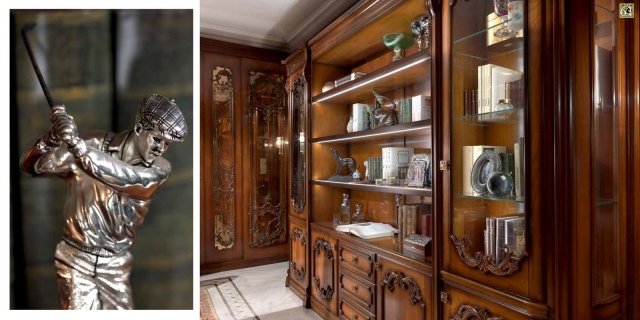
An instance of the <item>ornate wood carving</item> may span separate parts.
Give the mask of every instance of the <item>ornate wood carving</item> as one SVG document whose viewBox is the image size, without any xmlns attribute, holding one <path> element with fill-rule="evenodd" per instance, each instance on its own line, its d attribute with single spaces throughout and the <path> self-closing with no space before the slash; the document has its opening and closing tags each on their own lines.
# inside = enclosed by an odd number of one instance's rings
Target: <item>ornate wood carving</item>
<svg viewBox="0 0 640 320">
<path fill-rule="evenodd" d="M 503 260 L 498 265 L 494 261 L 494 256 L 486 255 L 482 252 L 476 252 L 473 256 L 467 252 L 467 248 L 470 244 L 470 239 L 465 235 L 461 240 L 451 233 L 450 237 L 456 249 L 457 254 L 465 264 L 473 268 L 478 268 L 482 273 L 486 273 L 490 272 L 495 275 L 502 276 L 507 276 L 519 271 L 519 263 L 528 255 L 526 251 L 523 251 L 517 255 L 506 246 L 503 247 Z"/>
<path fill-rule="evenodd" d="M 296 268 L 296 263 L 292 261 L 290 263 L 290 270 L 293 274 L 295 278 L 299 281 L 303 281 L 306 274 L 306 272 L 304 266 L 303 266 L 299 269 Z"/>
<path fill-rule="evenodd" d="M 286 111 L 284 77 L 280 75 L 251 71 L 249 77 L 249 105 L 247 110 L 251 126 L 250 130 L 251 188 L 249 215 L 249 245 L 253 247 L 263 247 L 286 242 L 286 215 L 287 211 L 285 178 L 286 174 L 285 148 L 286 140 Z"/>
<path fill-rule="evenodd" d="M 481 308 L 477 306 L 467 305 L 461 305 L 449 320 L 503 320 L 502 317 L 493 316 L 485 309 Z"/>
<path fill-rule="evenodd" d="M 214 228 L 214 245 L 219 250 L 229 249 L 234 246 L 235 238 L 235 148 L 234 139 L 235 135 L 234 116 L 233 74 L 229 68 L 219 66 L 212 69 L 213 109 L 213 128 L 214 132 L 213 157 L 213 184 L 212 188 L 214 205 L 213 211 L 215 221 Z"/>
<path fill-rule="evenodd" d="M 304 231 L 301 230 L 295 227 L 291 229 L 293 230 L 292 231 L 291 238 L 292 242 L 295 242 L 295 239 L 298 238 L 300 239 L 302 247 L 306 245 L 306 237 Z"/>
<path fill-rule="evenodd" d="M 318 238 L 313 248 L 315 255 L 320 255 L 323 250 L 325 251 L 326 255 L 326 259 L 331 262 L 332 270 L 332 282 L 324 288 L 321 285 L 321 279 L 314 274 L 313 279 L 319 297 L 327 301 L 331 300 L 334 292 L 334 289 L 331 284 L 333 281 L 335 275 L 335 271 L 333 266 L 333 262 L 334 258 L 332 245 L 322 238 Z"/>
<path fill-rule="evenodd" d="M 381 287 L 384 288 L 386 287 L 391 292 L 395 291 L 396 286 L 400 288 L 409 290 L 411 295 L 410 296 L 410 302 L 414 305 L 419 303 L 423 308 L 426 306 L 424 302 L 423 296 L 421 291 L 415 279 L 406 276 L 403 272 L 397 271 L 390 271 L 385 274 L 381 283 Z"/>
<path fill-rule="evenodd" d="M 301 213 L 305 207 L 306 189 L 306 142 L 305 138 L 306 126 L 306 102 L 307 82 L 303 74 L 300 74 L 291 85 L 290 98 L 292 122 L 291 135 L 292 133 L 292 144 L 291 165 L 292 169 L 291 186 L 291 204 L 295 212 Z"/>
</svg>

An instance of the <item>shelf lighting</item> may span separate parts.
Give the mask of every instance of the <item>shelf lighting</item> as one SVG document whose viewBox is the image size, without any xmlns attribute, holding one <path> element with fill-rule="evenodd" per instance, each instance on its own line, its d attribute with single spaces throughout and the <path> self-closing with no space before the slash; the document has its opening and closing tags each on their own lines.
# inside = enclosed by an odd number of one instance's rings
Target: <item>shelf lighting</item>
<svg viewBox="0 0 640 320">
<path fill-rule="evenodd" d="M 360 138 L 367 138 L 379 136 L 388 135 L 394 133 L 402 133 L 415 131 L 419 130 L 423 130 L 429 128 L 426 126 L 424 127 L 417 127 L 398 131 L 390 132 L 384 132 L 368 134 L 364 136 L 354 137 L 348 137 L 332 139 L 328 140 L 324 140 L 316 142 L 320 144 L 325 143 L 341 142 L 342 141 L 357 140 Z"/>
<path fill-rule="evenodd" d="M 345 93 L 369 84 L 378 80 L 394 74 L 401 71 L 412 67 L 423 62 L 427 61 L 430 57 L 424 57 L 414 62 L 400 68 L 392 70 L 386 73 L 384 73 L 375 77 L 362 82 L 347 89 L 342 91 L 339 91 L 335 93 L 319 99 L 314 102 L 315 103 L 324 101 Z"/>
</svg>

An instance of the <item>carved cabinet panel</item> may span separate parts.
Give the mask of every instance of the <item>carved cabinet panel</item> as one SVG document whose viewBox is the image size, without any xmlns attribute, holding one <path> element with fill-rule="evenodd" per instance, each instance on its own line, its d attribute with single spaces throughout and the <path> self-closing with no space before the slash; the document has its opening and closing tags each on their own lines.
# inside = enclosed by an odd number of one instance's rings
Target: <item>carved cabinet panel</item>
<svg viewBox="0 0 640 320">
<path fill-rule="evenodd" d="M 338 273 L 336 259 L 336 242 L 334 238 L 330 237 L 326 234 L 312 230 L 311 243 L 312 264 L 311 285 L 312 297 L 332 313 L 336 315 L 337 309 L 337 279 Z"/>
<path fill-rule="evenodd" d="M 287 148 L 286 121 L 286 106 L 284 82 L 284 76 L 278 74 L 250 71 L 249 76 L 249 100 L 247 113 L 250 119 L 250 157 L 251 165 L 250 178 L 249 241 L 251 247 L 265 247 L 286 242 L 286 215 L 287 211 L 286 190 L 286 160 Z"/>
<path fill-rule="evenodd" d="M 397 263 L 383 256 L 378 255 L 377 260 L 377 273 L 376 284 L 378 292 L 377 297 L 377 319 L 431 319 L 433 314 L 431 307 L 431 276 L 417 271 L 408 267 Z"/>
<path fill-rule="evenodd" d="M 289 273 L 289 281 L 293 281 L 302 288 L 305 289 L 307 285 L 308 272 L 307 259 L 307 244 L 309 240 L 307 229 L 301 225 L 297 224 L 292 221 L 290 224 L 290 250 Z"/>
<path fill-rule="evenodd" d="M 447 298 L 446 303 L 443 303 L 443 312 L 442 319 L 455 320 L 486 320 L 527 319 L 538 318 L 540 315 L 528 317 L 522 314 L 517 313 L 499 304 L 508 304 L 507 301 L 496 303 L 491 302 L 485 297 L 480 297 L 459 289 L 445 285 L 444 290 Z"/>
</svg>

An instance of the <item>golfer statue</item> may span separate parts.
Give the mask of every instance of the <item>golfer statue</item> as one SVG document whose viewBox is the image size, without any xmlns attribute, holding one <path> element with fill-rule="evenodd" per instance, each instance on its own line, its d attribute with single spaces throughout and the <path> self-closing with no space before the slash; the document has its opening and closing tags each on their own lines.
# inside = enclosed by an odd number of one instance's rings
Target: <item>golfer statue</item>
<svg viewBox="0 0 640 320">
<path fill-rule="evenodd" d="M 58 243 L 55 252 L 55 264 L 61 305 L 65 309 L 132 309 L 133 305 L 129 277 L 133 258 L 129 251 L 134 242 L 137 228 L 145 219 L 152 196 L 167 179 L 171 170 L 170 163 L 162 157 L 172 142 L 182 141 L 187 133 L 187 125 L 181 112 L 173 100 L 157 94 L 152 94 L 144 97 L 138 111 L 133 130 L 116 133 L 109 132 L 94 133 L 80 139 L 74 118 L 67 114 L 64 105 L 54 104 L 50 110 L 51 130 L 42 136 L 25 153 L 21 162 L 23 170 L 35 176 L 57 176 L 65 179 L 68 189 L 64 212 L 64 228 L 62 240 Z"/>
</svg>

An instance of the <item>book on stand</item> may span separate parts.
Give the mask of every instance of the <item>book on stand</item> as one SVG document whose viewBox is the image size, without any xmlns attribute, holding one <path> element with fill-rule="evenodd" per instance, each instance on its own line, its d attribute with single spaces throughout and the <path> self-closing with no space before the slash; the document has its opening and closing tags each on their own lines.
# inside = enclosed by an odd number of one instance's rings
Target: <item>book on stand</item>
<svg viewBox="0 0 640 320">
<path fill-rule="evenodd" d="M 338 231 L 348 233 L 359 237 L 365 239 L 370 239 L 384 237 L 393 236 L 398 230 L 387 224 L 384 223 L 367 222 L 363 223 L 340 225 L 336 226 L 335 230 Z"/>
</svg>

